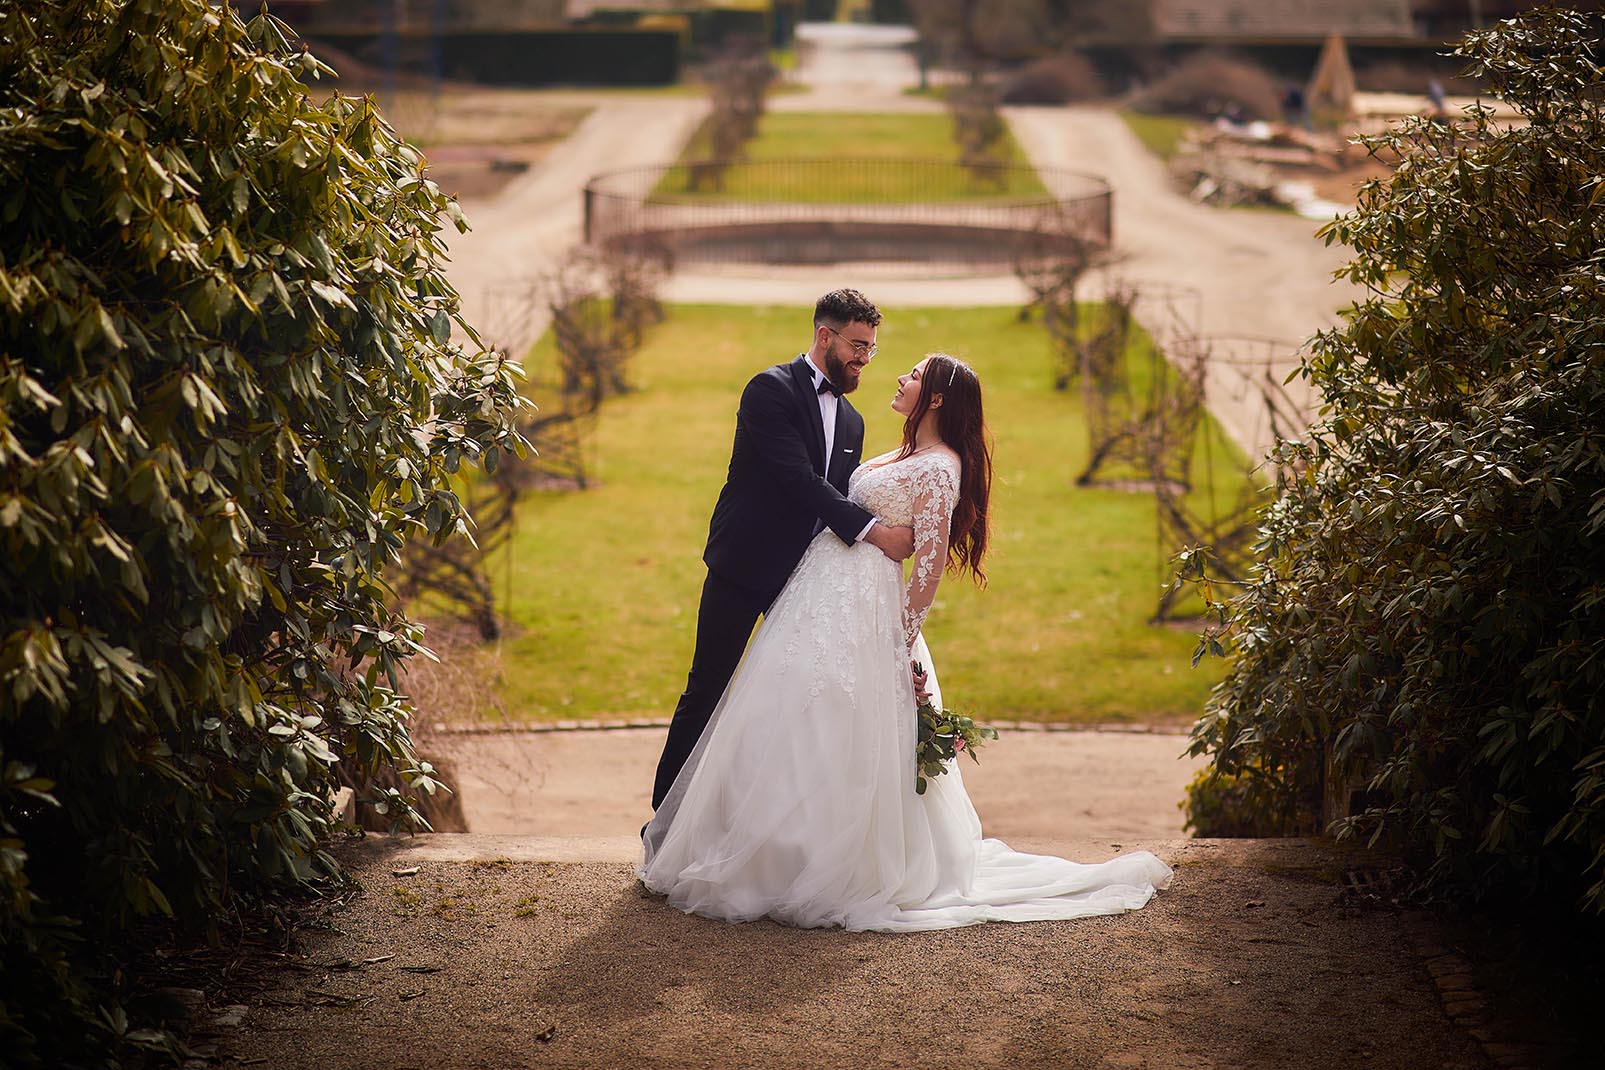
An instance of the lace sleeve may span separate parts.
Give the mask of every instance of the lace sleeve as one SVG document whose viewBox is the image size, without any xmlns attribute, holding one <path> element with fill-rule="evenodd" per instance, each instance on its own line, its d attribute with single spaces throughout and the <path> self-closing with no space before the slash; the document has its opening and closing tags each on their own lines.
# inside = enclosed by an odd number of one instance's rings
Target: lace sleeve
<svg viewBox="0 0 1605 1070">
<path fill-rule="evenodd" d="M 959 480 L 959 461 L 950 455 L 941 455 L 922 465 L 912 473 L 913 515 L 915 550 L 904 602 L 904 628 L 906 644 L 911 648 L 930 609 L 946 563 L 952 514 L 958 500 Z"/>
</svg>

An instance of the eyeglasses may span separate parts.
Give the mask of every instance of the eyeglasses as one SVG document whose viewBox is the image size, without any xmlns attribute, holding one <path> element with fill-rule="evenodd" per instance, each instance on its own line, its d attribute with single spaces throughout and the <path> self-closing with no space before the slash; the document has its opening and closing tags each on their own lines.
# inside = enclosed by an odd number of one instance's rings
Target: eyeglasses
<svg viewBox="0 0 1605 1070">
<path fill-rule="evenodd" d="M 821 324 L 828 330 L 849 343 L 854 350 L 856 355 L 866 358 L 872 358 L 878 351 L 878 345 L 874 343 L 867 343 L 849 338 L 827 324 Z"/>
</svg>

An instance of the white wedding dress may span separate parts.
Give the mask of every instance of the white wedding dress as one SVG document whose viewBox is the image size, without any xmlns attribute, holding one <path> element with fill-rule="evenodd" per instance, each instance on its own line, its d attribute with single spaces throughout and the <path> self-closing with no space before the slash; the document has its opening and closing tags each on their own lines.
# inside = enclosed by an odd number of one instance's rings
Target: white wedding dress
<svg viewBox="0 0 1605 1070">
<path fill-rule="evenodd" d="M 914 525 L 917 552 L 906 591 L 900 567 L 866 542 L 848 546 L 827 529 L 816 536 L 762 623 L 702 736 L 646 831 L 640 880 L 681 910 L 732 922 L 767 917 L 800 927 L 839 926 L 853 930 L 917 931 L 999 921 L 1067 919 L 1139 909 L 1171 881 L 1171 869 L 1150 852 L 1132 852 L 1096 865 L 1016 852 L 998 840 L 985 838 L 956 766 L 931 781 L 924 795 L 915 793 L 915 700 L 909 670 L 910 653 L 928 669 L 928 688 L 940 707 L 941 697 L 928 650 L 919 632 L 946 560 L 948 528 L 959 485 L 959 459 L 943 445 L 891 464 L 889 454 L 857 469 L 848 495 L 889 525 Z"/>
</svg>

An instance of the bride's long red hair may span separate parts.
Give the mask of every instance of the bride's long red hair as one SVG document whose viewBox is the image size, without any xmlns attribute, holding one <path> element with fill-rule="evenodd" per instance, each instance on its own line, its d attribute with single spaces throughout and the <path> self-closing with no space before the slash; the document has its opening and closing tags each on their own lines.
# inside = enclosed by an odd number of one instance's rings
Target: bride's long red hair
<svg viewBox="0 0 1605 1070">
<path fill-rule="evenodd" d="M 952 516 L 948 548 L 948 567 L 960 572 L 968 570 L 979 587 L 987 583 L 983 565 L 989 539 L 989 502 L 992 473 L 992 448 L 983 413 L 981 387 L 975 371 L 966 363 L 946 353 L 929 353 L 921 377 L 921 390 L 914 408 L 906 417 L 899 460 L 914 453 L 916 432 L 937 395 L 944 399 L 936 411 L 936 428 L 941 440 L 958 454 L 962 465 L 958 502 Z"/>
</svg>

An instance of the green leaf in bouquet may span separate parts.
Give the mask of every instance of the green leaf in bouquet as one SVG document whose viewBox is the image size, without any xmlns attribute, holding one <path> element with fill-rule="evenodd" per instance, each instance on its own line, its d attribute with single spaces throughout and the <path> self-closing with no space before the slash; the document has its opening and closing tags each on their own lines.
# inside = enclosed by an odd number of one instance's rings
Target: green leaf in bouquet
<svg viewBox="0 0 1605 1070">
<path fill-rule="evenodd" d="M 977 726 L 973 719 L 946 709 L 939 709 L 929 700 L 917 706 L 916 764 L 919 774 L 916 779 L 916 794 L 924 794 L 929 778 L 941 775 L 947 771 L 948 763 L 956 758 L 962 749 L 968 749 L 972 761 L 979 762 L 977 749 L 985 740 L 998 738 L 997 730 L 989 726 Z M 923 672 L 923 667 L 914 662 L 915 672 Z"/>
</svg>

